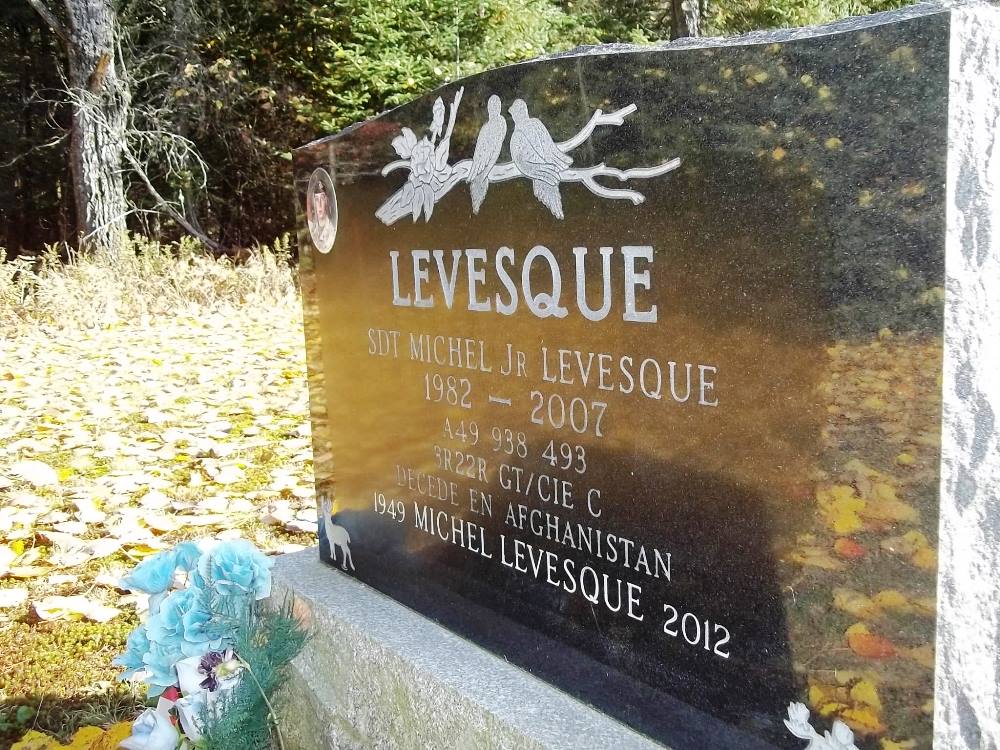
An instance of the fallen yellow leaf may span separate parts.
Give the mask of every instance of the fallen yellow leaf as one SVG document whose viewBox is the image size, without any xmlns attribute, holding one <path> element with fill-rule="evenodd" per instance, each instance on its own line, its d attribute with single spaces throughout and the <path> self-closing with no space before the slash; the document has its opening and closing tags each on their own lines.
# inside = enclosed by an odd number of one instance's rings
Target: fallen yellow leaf
<svg viewBox="0 0 1000 750">
<path fill-rule="evenodd" d="M 912 506 L 899 500 L 886 500 L 878 502 L 869 503 L 861 513 L 866 518 L 897 523 L 901 522 L 910 523 L 919 523 L 921 514 Z"/>
<path fill-rule="evenodd" d="M 848 588 L 836 587 L 833 590 L 833 602 L 835 607 L 858 618 L 868 620 L 880 618 L 883 613 L 879 606 L 868 597 L 857 591 Z"/>
<path fill-rule="evenodd" d="M 105 733 L 100 727 L 89 726 L 81 728 L 75 733 L 66 749 L 79 750 L 93 750 L 102 739 Z"/>
<path fill-rule="evenodd" d="M 848 535 L 864 528 L 864 523 L 859 514 L 866 506 L 865 501 L 856 496 L 853 487 L 846 485 L 835 485 L 831 487 L 817 489 L 817 500 L 824 513 L 827 522 L 834 532 L 840 535 Z"/>
<path fill-rule="evenodd" d="M 91 750 L 117 750 L 121 742 L 130 736 L 132 732 L 132 722 L 121 722 L 110 726 L 98 741 L 92 746 Z"/>
<path fill-rule="evenodd" d="M 827 570 L 841 570 L 845 567 L 842 562 L 834 558 L 826 551 L 822 549 L 814 547 L 804 547 L 794 551 L 789 555 L 789 559 L 794 562 Z"/>
<path fill-rule="evenodd" d="M 862 707 L 860 708 L 849 708 L 840 714 L 840 718 L 852 729 L 856 732 L 863 735 L 876 735 L 884 733 L 887 729 L 878 716 L 871 708 Z"/>
<path fill-rule="evenodd" d="M 884 609 L 906 613 L 910 612 L 913 608 L 908 598 L 898 590 L 888 589 L 879 592 L 872 598 L 876 604 Z"/>
<path fill-rule="evenodd" d="M 857 703 L 864 704 L 879 713 L 882 709 L 882 705 L 875 684 L 869 680 L 862 679 L 853 686 L 850 691 L 851 698 Z"/>
<path fill-rule="evenodd" d="M 836 702 L 828 702 L 820 705 L 816 707 L 817 712 L 824 718 L 830 718 L 839 715 L 848 708 L 847 704 Z"/>
<path fill-rule="evenodd" d="M 912 556 L 911 561 L 916 567 L 927 570 L 935 570 L 937 567 L 937 554 L 935 550 L 929 547 L 925 547 L 916 551 Z"/>
<path fill-rule="evenodd" d="M 24 735 L 20 741 L 11 746 L 11 750 L 56 750 L 62 746 L 56 739 L 35 730 L 31 730 Z"/>
<path fill-rule="evenodd" d="M 933 646 L 929 644 L 922 646 L 909 649 L 900 649 L 900 653 L 904 656 L 912 660 L 928 669 L 934 669 L 935 663 L 935 655 Z"/>
</svg>

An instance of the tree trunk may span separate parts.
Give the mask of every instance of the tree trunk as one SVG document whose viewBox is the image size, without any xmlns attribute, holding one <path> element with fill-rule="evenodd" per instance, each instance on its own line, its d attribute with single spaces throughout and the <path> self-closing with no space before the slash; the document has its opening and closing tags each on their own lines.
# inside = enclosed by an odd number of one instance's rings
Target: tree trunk
<svg viewBox="0 0 1000 750">
<path fill-rule="evenodd" d="M 671 39 L 676 39 L 684 37 L 699 37 L 700 15 L 700 0 L 671 0 Z"/>
<path fill-rule="evenodd" d="M 122 252 L 127 208 L 122 170 L 125 131 L 130 100 L 128 88 L 119 74 L 115 40 L 116 19 L 111 0 L 65 0 L 69 29 L 66 41 L 69 81 L 74 110 L 70 151 L 71 168 L 77 213 L 78 230 L 85 244 L 115 259 Z"/>
</svg>

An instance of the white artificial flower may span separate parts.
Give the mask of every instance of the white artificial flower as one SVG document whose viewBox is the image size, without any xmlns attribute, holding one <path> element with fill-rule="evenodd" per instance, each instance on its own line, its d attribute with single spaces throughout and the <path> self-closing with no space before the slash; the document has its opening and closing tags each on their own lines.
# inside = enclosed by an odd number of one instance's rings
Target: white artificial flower
<svg viewBox="0 0 1000 750">
<path fill-rule="evenodd" d="M 168 716 L 152 709 L 148 709 L 133 722 L 131 736 L 122 741 L 119 746 L 125 750 L 176 750 L 180 737 L 178 732 L 171 722 Z"/>
<path fill-rule="evenodd" d="M 205 679 L 205 675 L 199 671 L 202 656 L 195 656 L 183 659 L 177 662 L 175 666 L 177 671 L 180 692 L 185 696 L 189 696 L 204 691 L 200 684 Z"/>
<path fill-rule="evenodd" d="M 207 675 L 199 669 L 204 657 L 190 657 L 177 662 L 176 666 L 180 690 L 183 696 L 172 705 L 177 712 L 184 733 L 189 740 L 196 743 L 201 739 L 204 728 L 201 718 L 206 707 L 211 709 L 211 716 L 216 717 L 225 703 L 216 704 L 219 699 L 233 689 L 239 683 L 239 676 L 235 673 L 239 668 L 239 661 L 233 658 L 217 666 L 216 671 L 221 670 L 216 690 L 211 691 L 201 686 Z"/>
<path fill-rule="evenodd" d="M 186 737 L 191 741 L 196 743 L 201 739 L 203 726 L 201 720 L 202 712 L 209 703 L 207 691 L 200 691 L 177 700 L 174 707 L 177 711 L 181 726 Z"/>
</svg>

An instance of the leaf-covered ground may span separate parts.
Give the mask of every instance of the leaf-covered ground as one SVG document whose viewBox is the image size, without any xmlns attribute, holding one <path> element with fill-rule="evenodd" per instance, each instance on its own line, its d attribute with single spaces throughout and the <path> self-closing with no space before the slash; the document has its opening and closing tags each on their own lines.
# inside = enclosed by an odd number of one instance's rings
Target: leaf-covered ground
<svg viewBox="0 0 1000 750">
<path fill-rule="evenodd" d="M 51 331 L 39 325 L 0 341 L 0 748 L 32 726 L 68 736 L 77 726 L 130 715 L 139 698 L 118 682 L 110 660 L 119 653 L 146 602 L 115 587 L 119 577 L 142 558 L 186 538 L 248 538 L 266 551 L 291 551 L 312 543 L 316 522 L 300 311 L 295 303 L 186 317 L 170 315 L 87 330 Z"/>
</svg>

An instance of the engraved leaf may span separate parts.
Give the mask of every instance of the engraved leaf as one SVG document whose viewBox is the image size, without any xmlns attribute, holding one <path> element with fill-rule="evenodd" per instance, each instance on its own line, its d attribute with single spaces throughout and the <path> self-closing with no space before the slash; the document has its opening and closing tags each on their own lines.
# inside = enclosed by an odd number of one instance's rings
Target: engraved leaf
<svg viewBox="0 0 1000 750">
<path fill-rule="evenodd" d="M 432 134 L 437 135 L 441 133 L 444 124 L 445 106 L 441 97 L 437 97 L 434 103 L 433 108 L 432 124 L 430 129 Z"/>
<path fill-rule="evenodd" d="M 449 139 L 445 138 L 437 147 L 435 153 L 435 167 L 438 172 L 442 172 L 448 168 L 447 162 L 449 154 Z"/>
<path fill-rule="evenodd" d="M 409 158 L 417 142 L 417 139 L 411 128 L 405 127 L 401 129 L 401 135 L 392 140 L 392 147 L 401 158 Z"/>
</svg>

